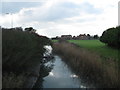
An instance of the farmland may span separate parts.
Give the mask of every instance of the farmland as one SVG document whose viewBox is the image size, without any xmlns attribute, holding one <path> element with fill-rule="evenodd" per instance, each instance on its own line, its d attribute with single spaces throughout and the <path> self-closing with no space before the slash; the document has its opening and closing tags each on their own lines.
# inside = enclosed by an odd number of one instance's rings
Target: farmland
<svg viewBox="0 0 120 90">
<path fill-rule="evenodd" d="M 98 40 L 69 40 L 69 42 L 74 43 L 78 45 L 82 48 L 84 48 L 91 51 L 95 52 L 103 57 L 107 58 L 111 58 L 118 59 L 118 53 L 120 53 L 120 51 L 116 49 L 109 47 L 105 44 L 101 42 Z"/>
</svg>

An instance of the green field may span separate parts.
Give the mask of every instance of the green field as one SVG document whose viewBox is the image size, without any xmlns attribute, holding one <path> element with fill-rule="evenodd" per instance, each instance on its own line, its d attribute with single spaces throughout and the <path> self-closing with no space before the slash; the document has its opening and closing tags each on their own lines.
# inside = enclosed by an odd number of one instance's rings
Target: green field
<svg viewBox="0 0 120 90">
<path fill-rule="evenodd" d="M 52 40 L 52 42 L 57 42 L 59 40 Z"/>
<path fill-rule="evenodd" d="M 70 40 L 68 41 L 76 44 L 83 48 L 85 48 L 91 51 L 93 51 L 104 57 L 108 57 L 113 58 L 118 60 L 118 53 L 120 53 L 120 51 L 116 49 L 114 49 L 110 47 L 109 47 L 103 43 L 98 40 Z"/>
</svg>

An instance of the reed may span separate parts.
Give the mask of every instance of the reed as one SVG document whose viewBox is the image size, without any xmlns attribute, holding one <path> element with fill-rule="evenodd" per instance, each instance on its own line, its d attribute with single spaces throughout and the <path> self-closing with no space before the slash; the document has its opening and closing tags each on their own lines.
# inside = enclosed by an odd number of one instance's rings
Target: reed
<svg viewBox="0 0 120 90">
<path fill-rule="evenodd" d="M 103 62 L 102 58 L 98 55 L 96 54 L 98 53 L 91 52 L 82 48 L 78 47 L 75 46 L 75 45 L 68 43 L 54 43 L 53 47 L 54 53 L 56 53 L 63 57 L 65 61 L 79 76 L 81 76 L 88 81 L 89 81 L 96 85 L 96 87 L 118 87 L 119 85 L 118 74 L 117 63 L 112 60 L 108 60 L 111 62 Z"/>
</svg>

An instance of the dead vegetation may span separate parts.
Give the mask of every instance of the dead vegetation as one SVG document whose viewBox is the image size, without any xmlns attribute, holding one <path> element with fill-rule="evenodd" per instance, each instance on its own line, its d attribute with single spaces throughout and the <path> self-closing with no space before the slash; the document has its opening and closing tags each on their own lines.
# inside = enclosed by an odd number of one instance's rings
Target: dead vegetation
<svg viewBox="0 0 120 90">
<path fill-rule="evenodd" d="M 118 72 L 118 66 L 117 62 L 115 62 L 112 60 L 107 60 L 107 62 L 103 61 L 101 57 L 95 53 L 93 52 L 91 52 L 79 47 L 77 47 L 74 45 L 69 43 L 63 42 L 65 43 L 60 42 L 62 43 L 54 43 L 53 47 L 54 49 L 54 53 L 56 53 L 63 57 L 65 61 L 65 62 L 69 64 L 69 65 L 77 74 L 81 76 L 87 80 L 88 80 L 96 85 L 96 87 L 110 87 L 114 88 L 119 87 Z"/>
</svg>

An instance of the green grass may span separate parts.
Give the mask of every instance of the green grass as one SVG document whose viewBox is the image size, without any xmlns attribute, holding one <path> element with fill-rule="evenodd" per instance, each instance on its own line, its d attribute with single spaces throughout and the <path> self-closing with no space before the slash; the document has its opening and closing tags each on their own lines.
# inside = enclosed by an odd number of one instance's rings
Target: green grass
<svg viewBox="0 0 120 90">
<path fill-rule="evenodd" d="M 57 42 L 59 40 L 52 40 L 52 42 Z"/>
<path fill-rule="evenodd" d="M 116 49 L 109 47 L 103 43 L 98 40 L 70 40 L 68 41 L 76 44 L 83 48 L 85 48 L 91 51 L 93 51 L 99 54 L 104 57 L 118 59 L 118 53 L 120 53 L 120 51 Z"/>
</svg>

